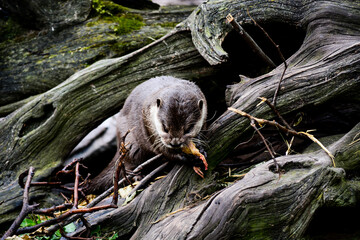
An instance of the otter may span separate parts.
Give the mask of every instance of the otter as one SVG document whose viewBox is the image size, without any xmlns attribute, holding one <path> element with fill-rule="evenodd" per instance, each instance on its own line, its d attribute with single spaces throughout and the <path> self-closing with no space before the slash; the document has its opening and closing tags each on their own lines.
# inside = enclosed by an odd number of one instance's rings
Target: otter
<svg viewBox="0 0 360 240">
<path fill-rule="evenodd" d="M 207 103 L 204 95 L 197 85 L 189 81 L 168 76 L 163 76 L 150 79 L 137 86 L 130 94 L 126 100 L 117 118 L 117 133 L 118 147 L 121 140 L 126 133 L 131 130 L 126 137 L 125 142 L 129 143 L 128 147 L 129 151 L 124 163 L 126 170 L 132 170 L 152 156 L 160 153 L 167 159 L 184 161 L 184 157 L 180 149 L 194 139 L 204 127 L 207 114 Z M 112 185 L 114 168 L 115 162 L 119 155 L 118 150 L 113 159 L 105 169 L 88 184 L 85 192 L 98 192 L 103 191 Z"/>
</svg>

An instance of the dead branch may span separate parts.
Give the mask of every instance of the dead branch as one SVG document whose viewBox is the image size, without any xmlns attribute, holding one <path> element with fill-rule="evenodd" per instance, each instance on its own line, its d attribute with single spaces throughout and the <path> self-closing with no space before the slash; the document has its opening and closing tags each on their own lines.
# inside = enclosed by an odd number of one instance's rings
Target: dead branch
<svg viewBox="0 0 360 240">
<path fill-rule="evenodd" d="M 142 187 L 146 185 L 153 177 L 165 168 L 168 164 L 168 162 L 166 162 L 154 170 L 145 177 L 131 192 L 128 196 L 132 196 L 131 195 Z M 46 230 L 50 233 L 52 233 L 59 229 L 63 224 L 67 224 L 72 222 L 81 217 L 85 212 L 78 212 L 77 214 L 70 217 L 61 222 L 61 225 L 59 224 L 54 225 L 54 224 L 49 228 Z M 84 208 L 92 209 L 90 208 L 95 208 L 94 206 L 110 195 L 110 194 L 115 191 L 114 186 L 112 186 L 100 195 L 97 197 L 90 203 Z M 144 166 L 149 164 L 157 159 L 163 155 L 160 154 L 148 160 L 141 165 L 140 165 L 133 171 L 135 172 L 139 172 L 141 168 L 145 167 Z M 117 185 L 118 185 L 122 184 L 125 180 L 124 178 L 119 181 Z M 109 204 L 112 205 L 114 204 Z"/>
<path fill-rule="evenodd" d="M 75 171 L 75 175 L 74 192 L 74 197 L 73 208 L 77 209 L 78 207 L 78 194 L 79 180 L 80 176 L 79 171 L 79 162 L 76 163 Z"/>
<path fill-rule="evenodd" d="M 295 131 L 287 122 L 281 115 L 276 108 L 274 104 L 273 104 L 267 99 L 263 97 L 258 98 L 260 99 L 268 105 L 277 116 L 288 129 Z"/>
<path fill-rule="evenodd" d="M 18 234 L 17 235 L 26 233 L 33 232 L 40 228 L 50 226 L 59 223 L 73 215 L 81 213 L 89 213 L 105 209 L 111 208 L 115 208 L 118 206 L 112 203 L 107 205 L 79 209 L 78 206 L 79 196 L 80 174 L 79 172 L 80 162 L 81 158 L 73 161 L 60 172 L 65 173 L 70 173 L 74 170 L 68 170 L 69 166 L 73 166 L 76 163 L 75 167 L 74 194 L 74 200 L 72 204 L 68 203 L 63 204 L 58 206 L 54 206 L 50 208 L 46 209 L 36 209 L 39 204 L 29 205 L 29 190 L 31 186 L 35 185 L 30 183 L 34 174 L 34 168 L 30 166 L 26 183 L 24 187 L 23 207 L 19 215 L 15 220 L 9 229 L 5 234 L 2 239 L 4 239 L 14 234 Z M 33 212 L 38 214 L 51 215 L 56 211 L 71 208 L 71 209 L 63 214 L 59 216 L 40 223 L 30 227 L 26 227 L 19 229 L 21 223 L 30 212 Z M 23 183 L 24 174 L 19 175 L 19 184 Z M 41 185 L 50 185 L 45 183 L 44 183 L 43 183 L 37 185 Z"/>
<path fill-rule="evenodd" d="M 83 223 L 86 228 L 85 233 L 85 236 L 88 237 L 90 235 L 91 231 L 91 224 L 87 221 L 83 215 L 82 216 L 81 214 L 80 219 Z M 84 233 L 84 232 L 80 233 L 79 236 L 82 236 L 80 235 Z"/>
<path fill-rule="evenodd" d="M 110 195 L 114 190 L 114 186 L 111 186 L 111 187 L 101 194 L 95 198 L 92 202 L 87 205 L 86 204 L 86 208 L 90 208 L 94 206 Z M 137 173 L 139 172 L 145 167 L 149 165 L 158 159 L 163 155 L 161 154 L 159 154 L 155 156 L 146 161 L 134 169 L 133 173 Z M 72 216 L 68 219 L 65 220 L 65 224 L 67 224 L 74 221 L 81 216 L 79 215 L 76 215 Z M 54 225 L 47 230 L 50 232 L 55 232 L 61 226 L 57 225 Z M 124 179 L 120 179 L 122 180 L 118 181 L 118 185 L 120 185 L 126 180 Z"/>
<path fill-rule="evenodd" d="M 75 166 L 75 177 L 73 191 L 73 204 L 67 203 L 59 206 L 55 206 L 48 209 L 42 209 L 36 210 L 37 213 L 42 214 L 51 215 L 57 210 L 71 208 L 69 211 L 57 217 L 40 223 L 34 226 L 18 229 L 21 223 L 28 213 L 24 214 L 24 216 L 21 220 L 18 227 L 12 233 L 21 234 L 31 232 L 33 232 L 42 227 L 46 227 L 58 224 L 51 229 L 49 229 L 48 233 L 52 233 L 54 228 L 62 230 L 62 226 L 76 220 L 76 219 L 81 218 L 85 226 L 87 222 L 83 215 L 84 214 L 110 208 L 117 208 L 118 196 L 118 185 L 122 183 L 126 179 L 125 177 L 120 181 L 117 180 L 121 169 L 124 165 L 123 162 L 127 154 L 128 150 L 126 147 L 125 140 L 126 135 L 131 131 L 129 130 L 125 135 L 122 142 L 120 143 L 119 156 L 116 162 L 116 169 L 114 175 L 114 186 L 85 207 L 85 208 L 78 209 L 79 195 L 79 186 L 83 183 L 80 183 L 80 177 L 79 168 L 81 159 L 75 159 L 55 175 L 59 177 L 59 173 L 64 174 L 72 173 L 74 170 L 69 168 Z M 139 189 L 147 184 L 153 177 L 167 166 L 168 162 L 166 162 L 146 176 L 133 190 L 130 194 L 131 195 Z M 113 198 L 111 204 L 100 206 L 94 206 L 110 194 L 112 192 L 114 192 Z M 150 159 L 144 164 L 135 169 L 137 172 L 146 165 L 158 159 L 161 155 L 159 155 Z M 31 181 L 26 185 L 25 187 L 30 188 Z M 19 183 L 23 181 L 23 176 L 20 176 Z M 65 232 L 61 233 L 66 236 Z M 134 174 L 130 177 L 133 178 Z M 47 183 L 42 185 L 48 185 Z"/>
<path fill-rule="evenodd" d="M 7 232 L 3 235 L 2 240 L 17 233 L 19 227 L 21 223 L 29 213 L 33 211 L 38 205 L 39 204 L 29 205 L 29 191 L 32 179 L 34 175 L 34 168 L 30 167 L 28 171 L 28 174 L 24 190 L 23 199 L 23 205 L 20 213 L 10 227 Z"/>
<path fill-rule="evenodd" d="M 138 173 L 144 168 L 151 164 L 155 161 L 161 157 L 162 157 L 162 154 L 159 154 L 149 159 L 135 168 L 135 169 L 131 172 L 135 174 Z"/>
<path fill-rule="evenodd" d="M 269 124 L 267 125 L 273 126 L 284 132 L 289 133 L 296 136 L 305 137 L 309 138 L 311 140 L 316 143 L 327 153 L 331 160 L 334 167 L 336 167 L 334 157 L 328 149 L 317 139 L 311 134 L 310 134 L 306 132 L 298 132 L 294 130 L 288 129 L 284 126 L 280 125 L 280 124 L 273 120 L 271 121 L 264 119 L 257 118 L 252 116 L 247 113 L 237 109 L 230 107 L 228 109 L 243 116 L 255 121 L 260 125 L 264 125 Z"/>
<path fill-rule="evenodd" d="M 258 45 L 251 37 L 242 27 L 239 23 L 236 22 L 236 21 L 230 13 L 226 16 L 226 17 L 228 21 L 232 26 L 240 35 L 244 40 L 251 48 L 253 52 L 259 56 L 265 62 L 271 67 L 274 68 L 276 67 L 275 63 L 270 59 Z"/>
<path fill-rule="evenodd" d="M 64 203 L 64 204 L 44 209 L 36 209 L 32 212 L 35 214 L 38 214 L 54 216 L 53 215 L 54 212 L 64 210 L 69 209 L 74 205 L 70 203 Z"/>
<path fill-rule="evenodd" d="M 78 158 L 73 160 L 68 164 L 61 170 L 56 173 L 56 178 L 60 179 L 60 175 L 66 175 L 74 171 L 74 169 L 73 165 L 74 165 L 83 160 L 82 158 Z M 87 167 L 81 164 L 83 166 L 81 167 L 87 168 Z"/>
<path fill-rule="evenodd" d="M 59 182 L 31 182 L 31 186 L 49 186 L 60 185 L 63 183 Z M 18 184 L 19 184 L 21 188 L 25 188 L 24 180 L 28 175 L 28 170 L 27 170 L 20 174 L 20 175 L 18 179 Z"/>
<path fill-rule="evenodd" d="M 128 195 L 129 196 L 130 196 L 138 190 L 140 189 L 147 184 L 150 180 L 154 178 L 154 176 L 163 170 L 169 163 L 170 162 L 165 162 L 150 173 L 144 178 L 141 181 Z"/>
<path fill-rule="evenodd" d="M 248 9 L 247 8 L 247 13 L 248 15 L 255 25 L 256 26 L 265 34 L 270 41 L 275 47 L 276 48 L 279 55 L 284 64 L 284 69 L 283 71 L 277 87 L 276 91 L 275 91 L 272 104 L 275 106 L 276 106 L 276 100 L 281 84 L 283 78 L 286 70 L 288 66 L 287 65 L 286 61 L 280 49 L 279 45 L 277 45 L 265 30 L 252 18 L 250 14 Z"/>
<path fill-rule="evenodd" d="M 71 209 L 71 210 L 57 217 L 40 223 L 36 225 L 30 227 L 26 227 L 19 229 L 16 231 L 16 235 L 32 232 L 33 232 L 42 227 L 45 227 L 53 225 L 53 224 L 62 222 L 65 219 L 75 214 L 79 213 L 83 213 L 83 214 L 87 213 L 91 213 L 97 211 L 112 208 L 117 208 L 116 204 L 115 206 L 111 204 L 110 204 L 108 205 L 98 206 L 90 208 L 75 209 Z"/>
<path fill-rule="evenodd" d="M 279 166 L 272 151 L 269 146 L 266 140 L 263 135 L 262 135 L 260 131 L 256 126 L 254 119 L 250 119 L 250 124 L 255 130 L 261 138 L 263 141 L 273 161 L 276 167 L 276 172 L 280 173 L 279 172 Z"/>
<path fill-rule="evenodd" d="M 128 130 L 125 134 L 122 139 L 122 141 L 120 144 L 119 150 L 118 150 L 120 155 L 119 156 L 117 159 L 115 164 L 116 168 L 113 178 L 114 192 L 113 198 L 112 200 L 112 204 L 117 205 L 118 199 L 118 180 L 121 168 L 123 171 L 124 179 L 125 179 L 133 186 L 131 182 L 127 177 L 127 176 L 124 164 L 125 157 L 127 156 L 128 150 L 126 147 L 125 141 L 126 137 L 130 132 L 132 130 Z"/>
</svg>

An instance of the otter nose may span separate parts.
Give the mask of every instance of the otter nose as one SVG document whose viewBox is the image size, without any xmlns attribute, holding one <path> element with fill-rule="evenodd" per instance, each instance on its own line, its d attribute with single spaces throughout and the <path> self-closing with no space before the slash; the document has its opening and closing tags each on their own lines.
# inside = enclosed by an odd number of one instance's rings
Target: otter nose
<svg viewBox="0 0 360 240">
<path fill-rule="evenodd" d="M 174 148 L 180 148 L 181 146 L 181 144 L 176 144 L 170 143 L 170 146 Z"/>
<path fill-rule="evenodd" d="M 173 138 L 170 143 L 170 146 L 174 148 L 180 148 L 182 144 L 179 140 L 178 138 Z"/>
</svg>

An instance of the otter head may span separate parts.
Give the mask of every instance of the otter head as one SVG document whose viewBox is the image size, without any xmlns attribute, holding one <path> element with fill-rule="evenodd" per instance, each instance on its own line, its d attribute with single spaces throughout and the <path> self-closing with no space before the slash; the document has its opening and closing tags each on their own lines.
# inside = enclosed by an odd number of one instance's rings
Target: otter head
<svg viewBox="0 0 360 240">
<path fill-rule="evenodd" d="M 198 135 L 204 124 L 207 113 L 207 106 L 206 101 L 202 93 L 189 91 L 185 92 L 173 90 L 171 94 L 168 92 L 163 96 L 159 96 L 153 104 L 151 111 L 152 120 L 157 134 L 158 134 L 158 141 L 155 145 L 160 148 L 175 149 L 180 148 L 189 143 L 190 140 Z"/>
</svg>

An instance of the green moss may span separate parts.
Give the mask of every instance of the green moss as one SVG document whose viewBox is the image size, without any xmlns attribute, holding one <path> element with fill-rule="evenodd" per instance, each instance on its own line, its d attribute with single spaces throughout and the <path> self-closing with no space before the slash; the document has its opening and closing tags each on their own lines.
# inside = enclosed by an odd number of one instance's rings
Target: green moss
<svg viewBox="0 0 360 240">
<path fill-rule="evenodd" d="M 97 25 L 98 22 L 96 21 L 91 21 L 93 22 L 89 22 L 85 25 L 88 27 L 92 27 L 96 25 Z"/>
<path fill-rule="evenodd" d="M 116 34 L 120 35 L 129 33 L 135 30 L 137 30 L 141 29 L 142 26 L 144 26 L 143 20 L 141 16 L 136 14 L 126 14 L 119 17 L 113 17 L 114 21 L 118 24 L 113 27 L 113 29 Z"/>
<path fill-rule="evenodd" d="M 128 8 L 122 6 L 109 1 L 97 0 L 93 0 L 92 6 L 93 10 L 99 17 L 99 20 L 87 23 L 87 27 L 91 27 L 101 23 L 115 23 L 115 26 L 111 27 L 114 32 L 118 35 L 126 34 L 139 29 L 144 26 L 143 19 L 140 15 L 128 12 Z"/>
<path fill-rule="evenodd" d="M 132 51 L 132 50 L 140 48 L 143 44 L 147 44 L 147 42 L 144 42 L 141 44 L 140 45 L 138 41 L 133 41 L 129 42 L 119 42 L 113 45 L 112 44 L 111 50 L 115 52 L 120 56 Z M 151 41 L 150 38 L 149 41 Z"/>
<path fill-rule="evenodd" d="M 107 16 L 111 16 L 116 15 L 122 13 L 124 13 L 128 11 L 128 8 L 122 6 L 110 1 L 102 0 L 93 0 L 92 3 L 92 7 L 93 13 L 94 11 L 96 15 Z"/>
<path fill-rule="evenodd" d="M 133 36 L 133 40 L 131 41 L 120 41 L 112 45 L 111 48 L 112 51 L 116 52 L 116 55 L 120 56 L 133 51 L 153 42 L 153 41 L 162 37 L 166 32 L 167 31 L 160 31 L 154 35 L 152 35 L 147 38 L 143 38 L 142 34 L 141 36 L 140 34 L 139 39 L 135 38 L 138 36 Z"/>
</svg>

